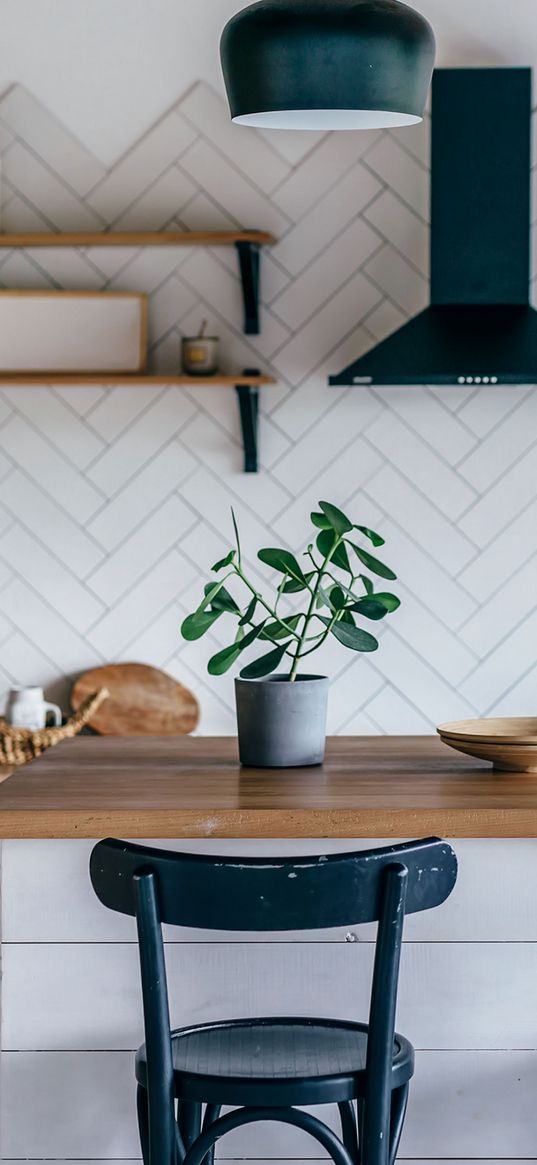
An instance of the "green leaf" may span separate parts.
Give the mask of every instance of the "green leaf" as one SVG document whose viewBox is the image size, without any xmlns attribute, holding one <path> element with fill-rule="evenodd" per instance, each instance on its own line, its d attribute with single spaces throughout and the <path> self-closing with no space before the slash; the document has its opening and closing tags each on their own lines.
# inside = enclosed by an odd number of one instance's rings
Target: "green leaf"
<svg viewBox="0 0 537 1165">
<path fill-rule="evenodd" d="M 336 540 L 337 536 L 334 530 L 330 529 L 322 532 L 317 536 L 316 543 L 319 552 L 325 557 L 329 554 L 333 547 Z M 332 555 L 331 561 L 337 566 L 350 574 L 352 573 L 346 549 L 344 544 L 340 543 Z"/>
<path fill-rule="evenodd" d="M 234 558 L 236 553 L 235 549 L 231 549 L 225 557 L 221 559 L 216 563 L 211 568 L 213 572 L 217 572 L 221 569 L 231 564 Z"/>
<path fill-rule="evenodd" d="M 239 656 L 243 647 L 243 642 L 233 644 L 221 650 L 209 659 L 207 669 L 210 675 L 218 676 L 223 674 L 229 669 Z"/>
<path fill-rule="evenodd" d="M 335 535 L 332 529 L 324 530 L 316 536 L 316 545 L 323 558 L 329 553 L 333 546 L 335 541 Z"/>
<path fill-rule="evenodd" d="M 220 615 L 220 611 L 207 612 L 196 612 L 186 617 L 181 626 L 181 633 L 184 639 L 188 641 L 193 641 L 199 639 L 205 634 Z"/>
<path fill-rule="evenodd" d="M 254 595 L 248 605 L 244 613 L 239 621 L 239 626 L 244 626 L 252 621 L 255 611 L 257 604 L 257 597 Z"/>
<path fill-rule="evenodd" d="M 336 566 L 348 573 L 352 575 L 352 570 L 345 545 L 342 542 L 336 549 L 331 560 L 334 564 Z"/>
<path fill-rule="evenodd" d="M 382 602 L 377 601 L 376 597 L 365 597 L 352 604 L 350 610 L 359 613 L 372 620 L 379 620 L 385 617 L 388 613 L 388 608 Z"/>
<path fill-rule="evenodd" d="M 240 645 L 242 651 L 244 650 L 262 634 L 266 626 L 267 622 L 265 618 L 261 623 L 253 627 L 250 631 L 243 635 Z"/>
<path fill-rule="evenodd" d="M 366 576 L 361 573 L 358 577 L 362 582 L 367 595 L 372 595 L 374 591 L 374 586 L 372 581 Z"/>
<path fill-rule="evenodd" d="M 328 605 L 332 606 L 331 600 L 332 592 L 336 588 L 341 591 L 345 597 L 345 601 L 350 600 L 353 602 L 358 600 L 362 596 L 354 593 L 354 591 L 342 583 L 332 583 L 328 586 L 319 588 L 319 591 L 322 591 L 324 595 Z"/>
<path fill-rule="evenodd" d="M 321 501 L 319 504 L 321 509 L 329 523 L 330 527 L 339 535 L 343 535 L 349 532 L 354 528 L 352 523 L 340 509 L 330 503 Z"/>
<path fill-rule="evenodd" d="M 322 513 L 316 512 L 312 512 L 310 515 L 311 520 L 313 525 L 320 529 L 331 529 L 331 524 L 327 517 Z"/>
<path fill-rule="evenodd" d="M 385 541 L 378 533 L 367 527 L 360 525 L 355 525 L 354 528 L 358 530 L 372 542 L 373 546 L 378 547 L 384 545 Z"/>
<path fill-rule="evenodd" d="M 312 572 L 306 572 L 303 577 L 304 581 L 301 581 L 291 578 L 286 581 L 281 589 L 282 593 L 297 593 L 307 589 L 307 585 L 313 576 L 315 572 L 311 571 Z"/>
<path fill-rule="evenodd" d="M 265 640 L 273 641 L 282 639 L 289 635 L 289 630 L 295 631 L 302 616 L 294 615 L 285 619 L 285 624 L 278 620 L 271 622 L 267 622 L 260 637 Z"/>
<path fill-rule="evenodd" d="M 331 633 L 345 646 L 353 650 L 363 652 L 372 652 L 378 648 L 378 641 L 370 634 L 355 626 L 352 626 L 345 621 L 338 620 L 331 626 Z M 331 621 L 325 617 L 317 616 L 328 626 Z"/>
<path fill-rule="evenodd" d="M 331 606 L 334 611 L 339 611 L 344 608 L 347 600 L 342 588 L 338 586 L 332 586 L 329 597 Z"/>
<path fill-rule="evenodd" d="M 315 606 L 318 608 L 326 606 L 332 609 L 330 594 L 332 587 L 328 587 L 326 588 L 319 584 L 317 595 L 317 598 Z"/>
<path fill-rule="evenodd" d="M 369 553 L 351 542 L 350 544 L 360 560 L 366 567 L 374 573 L 388 580 L 395 580 L 397 577 L 393 571 Z"/>
<path fill-rule="evenodd" d="M 278 646 L 266 654 L 253 661 L 241 670 L 240 674 L 241 678 L 252 679 L 260 678 L 273 672 L 279 664 L 291 642 L 292 641 L 288 640 L 286 642 Z"/>
<path fill-rule="evenodd" d="M 273 548 L 259 549 L 257 557 L 264 563 L 283 574 L 289 575 L 290 577 L 299 582 L 304 583 L 305 581 L 303 572 L 298 562 L 293 554 L 285 549 Z"/>
<path fill-rule="evenodd" d="M 343 622 L 355 626 L 355 621 L 350 609 L 346 608 L 341 614 L 337 622 Z"/>
<path fill-rule="evenodd" d="M 388 612 L 392 612 L 398 609 L 401 604 L 400 599 L 394 594 L 387 592 L 379 592 L 374 595 L 375 600 L 383 604 Z"/>
<path fill-rule="evenodd" d="M 241 561 L 241 550 L 239 534 L 236 520 L 234 512 L 233 507 L 231 507 L 231 512 L 232 520 L 237 547 L 237 554 L 239 566 Z"/>
<path fill-rule="evenodd" d="M 221 612 L 226 611 L 235 614 L 240 613 L 240 609 L 232 596 L 224 585 L 222 585 L 217 595 L 213 597 L 211 604 L 211 610 Z M 204 588 L 206 593 L 210 588 L 210 583 Z"/>
<path fill-rule="evenodd" d="M 202 612 L 213 603 L 215 598 L 224 586 L 223 580 L 212 584 L 207 584 L 204 588 L 204 597 L 196 610 L 195 614 Z"/>
</svg>

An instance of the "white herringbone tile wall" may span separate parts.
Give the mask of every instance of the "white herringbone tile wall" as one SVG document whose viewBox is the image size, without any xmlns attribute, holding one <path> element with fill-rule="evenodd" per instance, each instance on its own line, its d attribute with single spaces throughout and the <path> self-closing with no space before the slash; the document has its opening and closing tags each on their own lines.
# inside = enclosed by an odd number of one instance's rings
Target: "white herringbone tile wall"
<svg viewBox="0 0 537 1165">
<path fill-rule="evenodd" d="M 201 732 L 233 732 L 232 676 L 210 681 L 205 660 L 229 632 L 222 620 L 210 641 L 181 645 L 178 626 L 200 592 L 206 569 L 228 544 L 233 504 L 253 563 L 258 545 L 284 544 L 297 550 L 306 542 L 308 512 L 321 496 L 344 505 L 356 519 L 379 528 L 387 540 L 386 558 L 399 574 L 404 605 L 383 632 L 378 654 L 354 657 L 334 642 L 320 663 L 333 677 L 329 728 L 337 732 L 426 732 L 441 720 L 492 712 L 531 714 L 536 708 L 537 546 L 537 396 L 532 388 L 449 388 L 328 389 L 327 377 L 422 307 L 427 300 L 428 124 L 398 133 L 263 135 L 230 125 L 223 101 L 206 83 L 198 83 L 109 170 L 17 84 L 0 98 L 3 230 L 253 227 L 273 230 L 281 241 L 264 255 L 262 335 L 244 338 L 235 257 L 230 249 L 55 249 L 0 252 L 0 284 L 5 287 L 58 287 L 145 290 L 150 296 L 151 367 L 165 372 L 178 369 L 181 334 L 196 329 L 203 316 L 221 337 L 225 369 L 259 366 L 273 372 L 279 383 L 263 390 L 260 435 L 262 470 L 258 476 L 243 476 L 234 390 L 218 387 L 4 387 L 0 393 L 0 696 L 13 683 L 40 683 L 66 703 L 71 678 L 82 669 L 110 660 L 140 659 L 165 668 L 196 690 L 202 705 Z"/>
</svg>

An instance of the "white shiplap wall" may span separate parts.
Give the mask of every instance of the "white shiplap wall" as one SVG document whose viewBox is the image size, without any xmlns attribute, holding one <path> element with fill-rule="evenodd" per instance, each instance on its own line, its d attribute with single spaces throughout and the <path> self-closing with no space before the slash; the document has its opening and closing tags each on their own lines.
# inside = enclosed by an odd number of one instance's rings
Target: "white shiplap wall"
<svg viewBox="0 0 537 1165">
<path fill-rule="evenodd" d="M 87 865 L 91 843 L 80 841 L 4 842 L 3 847 L 3 1074 L 1 1094 L 2 1159 L 121 1161 L 139 1157 L 135 1123 L 132 1052 L 142 1038 L 136 944 L 132 920 L 119 918 L 101 908 L 88 885 Z M 409 1160 L 537 1159 L 535 1080 L 537 1065 L 537 929 L 533 891 L 537 878 L 537 843 L 530 840 L 490 841 L 455 841 L 460 863 L 459 881 L 450 901 L 436 911 L 409 919 L 402 964 L 398 1025 L 418 1048 L 417 1067 L 400 1157 Z M 343 930 L 270 943 L 240 936 L 230 944 L 220 935 L 166 932 L 173 1022 L 199 1021 L 220 1015 L 294 1012 L 364 1017 L 372 953 L 370 928 L 357 928 L 354 943 L 345 943 Z M 219 1145 L 222 1158 L 312 1159 L 323 1154 L 300 1132 L 274 1125 L 233 1134 Z M 242 852 L 313 852 L 315 842 L 221 842 L 184 843 L 185 847 Z M 330 843 L 325 848 L 354 848 L 354 842 Z"/>
</svg>

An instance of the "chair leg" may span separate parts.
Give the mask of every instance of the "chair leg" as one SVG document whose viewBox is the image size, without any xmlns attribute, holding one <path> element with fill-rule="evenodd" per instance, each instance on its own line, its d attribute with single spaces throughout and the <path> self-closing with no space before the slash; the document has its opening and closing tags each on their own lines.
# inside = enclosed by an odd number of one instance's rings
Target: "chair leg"
<svg viewBox="0 0 537 1165">
<path fill-rule="evenodd" d="M 182 1140 L 186 1151 L 187 1151 L 199 1134 L 201 1129 L 201 1102 L 187 1101 L 179 1099 L 178 1106 L 177 1122 Z"/>
<path fill-rule="evenodd" d="M 345 1101 L 338 1104 L 341 1122 L 342 1138 L 344 1144 L 353 1159 L 358 1165 L 359 1161 L 359 1153 L 357 1132 L 356 1119 L 354 1105 L 352 1101 Z"/>
<path fill-rule="evenodd" d="M 207 1104 L 206 1107 L 203 1122 L 203 1132 L 220 1116 L 221 1108 L 222 1106 L 218 1104 Z M 215 1144 L 213 1145 L 205 1157 L 203 1165 L 214 1165 Z"/>
<path fill-rule="evenodd" d="M 405 1084 L 392 1092 L 391 1109 L 390 1134 L 390 1165 L 394 1165 L 402 1133 L 408 1099 L 409 1089 L 409 1085 Z"/>
<path fill-rule="evenodd" d="M 149 1135 L 148 1112 L 148 1097 L 147 1090 L 138 1083 L 137 1090 L 137 1113 L 139 1133 L 142 1156 L 144 1165 L 149 1165 Z"/>
<path fill-rule="evenodd" d="M 359 1155 L 359 1159 L 361 1160 L 362 1147 L 363 1143 L 363 1135 L 364 1117 L 365 1103 L 363 1098 L 357 1099 L 357 1123 L 358 1133 Z"/>
</svg>

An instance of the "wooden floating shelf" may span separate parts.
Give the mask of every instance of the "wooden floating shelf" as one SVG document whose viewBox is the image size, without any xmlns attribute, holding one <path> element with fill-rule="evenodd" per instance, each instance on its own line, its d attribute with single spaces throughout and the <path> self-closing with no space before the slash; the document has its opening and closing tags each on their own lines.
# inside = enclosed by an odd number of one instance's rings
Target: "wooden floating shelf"
<svg viewBox="0 0 537 1165">
<path fill-rule="evenodd" d="M 211 230 L 207 231 L 93 231 L 0 233 L 0 248 L 93 247 L 202 246 L 234 246 L 237 252 L 244 311 L 243 332 L 248 335 L 259 335 L 259 269 L 261 248 L 277 241 L 271 232 L 256 230 L 239 230 L 231 231 Z M 102 384 L 125 386 L 146 384 L 192 386 L 206 384 L 235 387 L 238 398 L 245 456 L 244 463 L 245 472 L 257 472 L 258 386 L 277 383 L 272 377 L 261 375 L 254 369 L 235 375 L 217 375 L 206 378 L 171 374 L 93 373 L 0 373 L 0 385 L 63 385 Z"/>
<path fill-rule="evenodd" d="M 14 374 L 0 373 L 0 388 L 4 385 L 62 385 L 71 386 L 89 384 L 114 385 L 124 387 L 135 385 L 176 385 L 194 387 L 202 385 L 214 385 L 234 387 L 238 398 L 244 451 L 244 471 L 250 473 L 258 471 L 258 449 L 257 445 L 259 386 L 278 383 L 273 377 L 247 371 L 233 375 L 216 375 L 208 377 L 167 374 L 126 373 L 122 374 L 92 373 L 19 373 Z"/>
<path fill-rule="evenodd" d="M 77 232 L 0 233 L 0 247 L 75 247 L 108 246 L 112 247 L 133 246 L 228 246 L 243 243 L 249 243 L 259 245 L 274 245 L 277 241 L 275 236 L 269 232 L 250 230 L 237 231 L 175 231 Z"/>
<path fill-rule="evenodd" d="M 62 384 L 70 385 L 87 384 L 131 385 L 135 384 L 176 385 L 198 386 L 202 384 L 215 384 L 223 386 L 251 386 L 275 384 L 275 379 L 265 375 L 215 375 L 208 377 L 179 375 L 131 373 L 118 374 L 96 373 L 32 373 L 24 374 L 19 372 L 12 375 L 0 373 L 0 385 L 24 384 L 28 385 L 35 384 L 51 385 Z"/>
<path fill-rule="evenodd" d="M 271 232 L 256 230 L 243 230 L 227 231 L 213 230 L 209 231 L 172 231 L 34 232 L 0 233 L 0 248 L 94 247 L 210 246 L 235 246 L 237 252 L 244 307 L 244 334 L 259 334 L 259 273 L 260 251 L 263 246 L 275 244 L 277 240 Z"/>
</svg>

